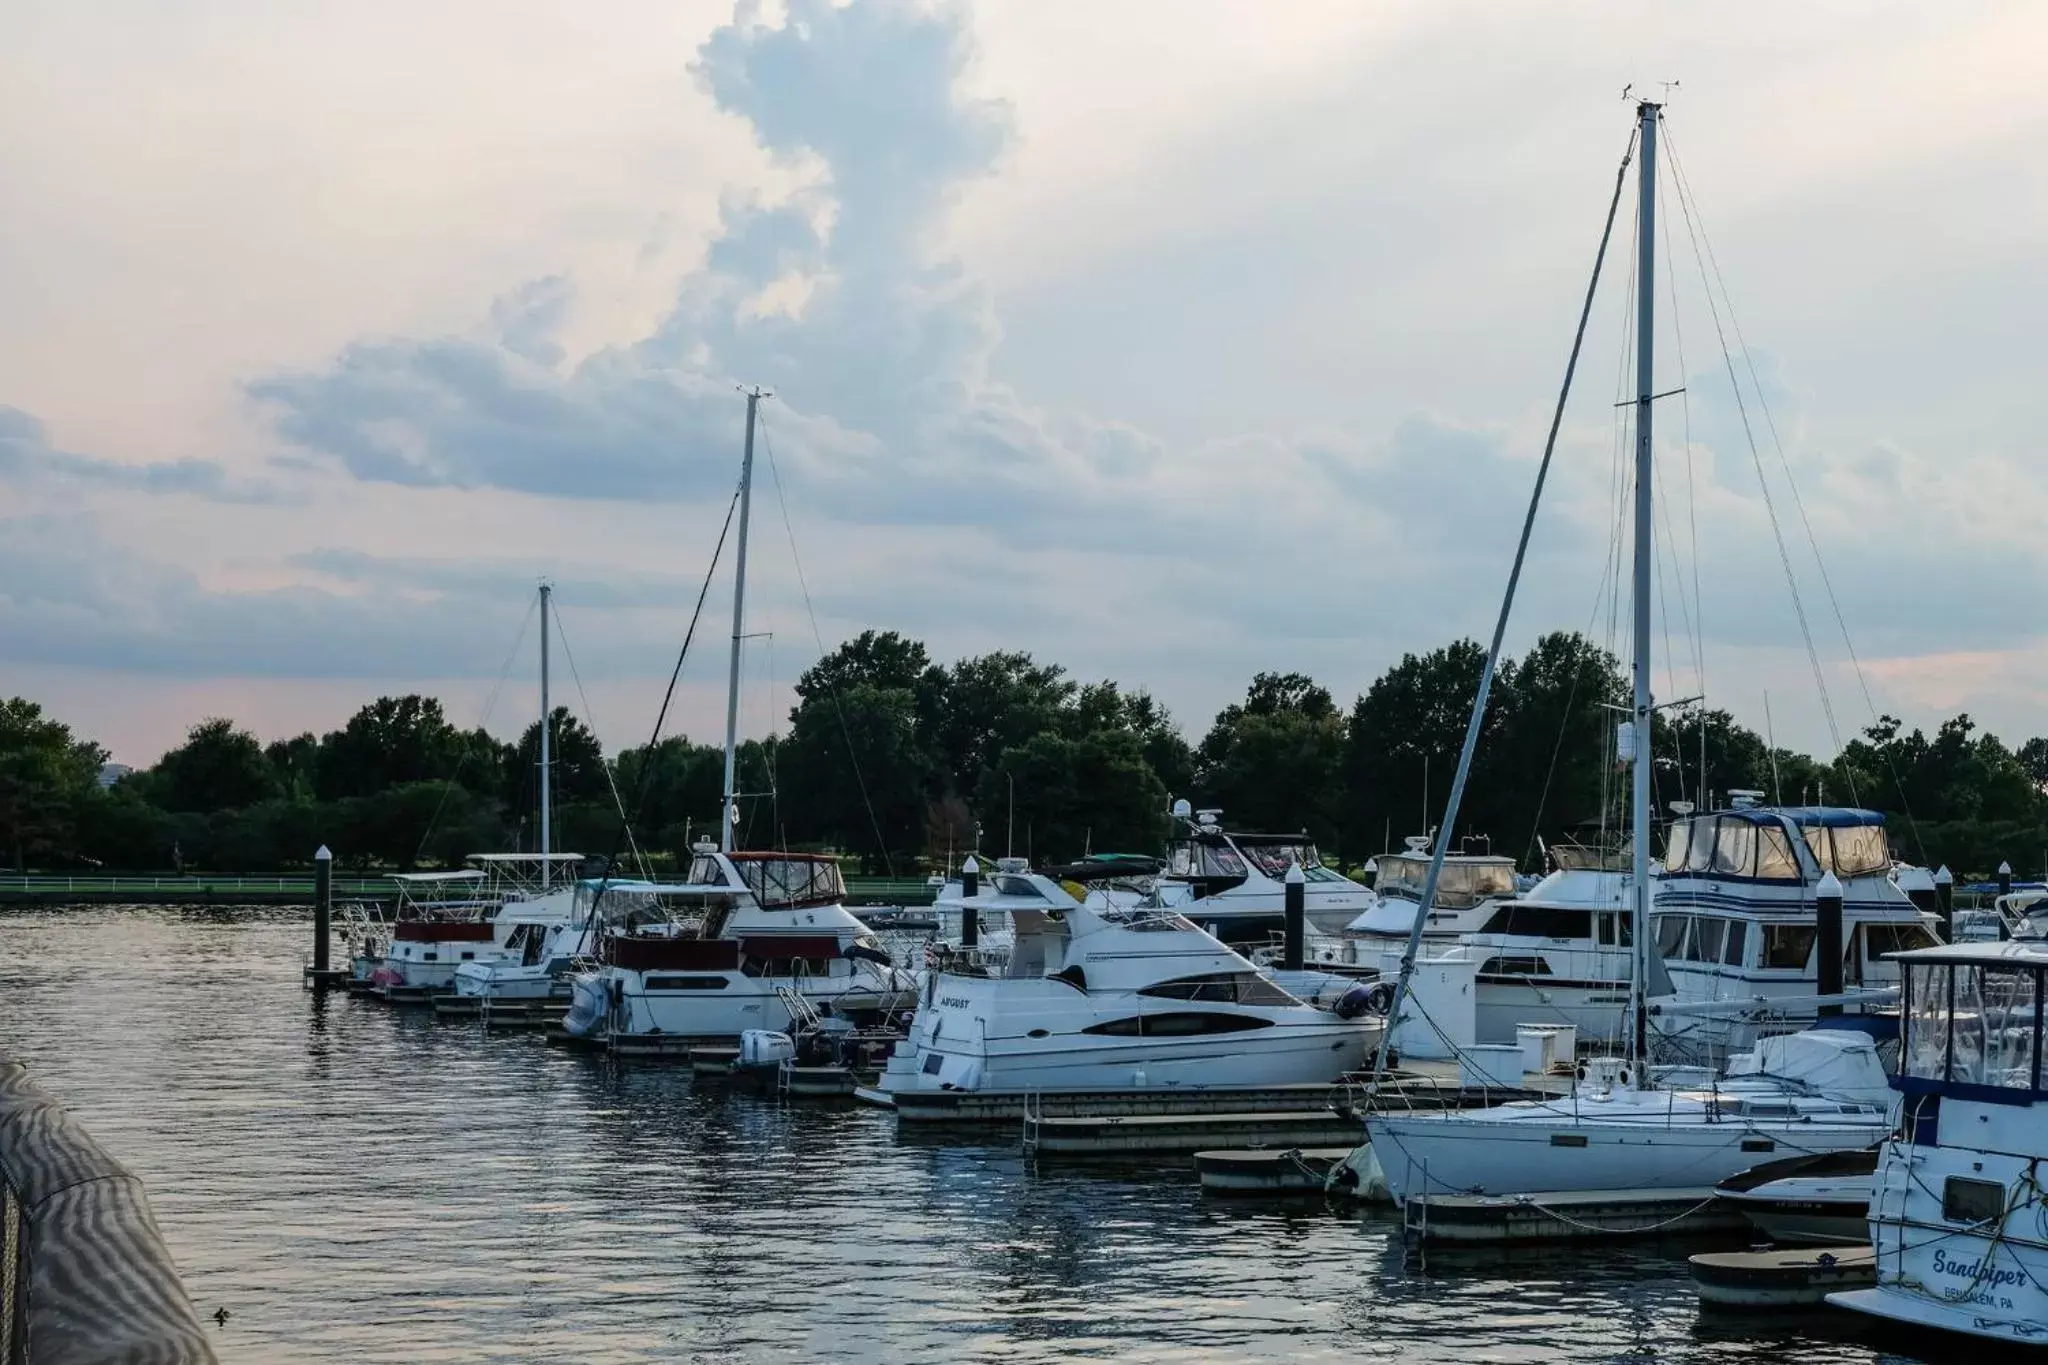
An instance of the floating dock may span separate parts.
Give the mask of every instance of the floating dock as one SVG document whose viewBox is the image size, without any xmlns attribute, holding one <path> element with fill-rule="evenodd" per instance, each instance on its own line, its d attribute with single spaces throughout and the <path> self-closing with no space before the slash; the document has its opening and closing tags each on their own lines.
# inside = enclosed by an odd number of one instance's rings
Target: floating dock
<svg viewBox="0 0 2048 1365">
<path fill-rule="evenodd" d="M 1545 1192 L 1511 1195 L 1417 1195 L 1403 1204 L 1404 1230 L 1409 1241 L 1424 1245 L 1464 1245 L 1551 1241 L 1692 1236 L 1749 1229 L 1745 1216 L 1720 1201 L 1712 1188 Z"/>
<path fill-rule="evenodd" d="M 1195 1153 L 1221 1144 L 1289 1148 L 1327 1147 L 1356 1142 L 1363 1132 L 1359 1119 L 1327 1109 L 1272 1112 L 1226 1112 L 1042 1117 L 1028 1113 L 1023 1119 L 1023 1150 L 1037 1157 L 1096 1157 Z"/>
<path fill-rule="evenodd" d="M 1351 1146 L 1305 1148 L 1204 1150 L 1195 1153 L 1195 1165 L 1203 1190 L 1221 1195 L 1264 1196 L 1324 1193 L 1330 1175 L 1355 1149 Z"/>
<path fill-rule="evenodd" d="M 559 1023 L 566 1014 L 569 1002 L 564 999 L 495 1001 L 486 999 L 479 1016 L 486 1030 L 507 1030 L 545 1028 Z"/>
<path fill-rule="evenodd" d="M 1802 1308 L 1823 1305 L 1831 1293 L 1867 1288 L 1875 1284 L 1874 1249 L 1866 1247 L 1811 1248 L 1731 1253 L 1703 1253 L 1688 1258 L 1701 1303 L 1723 1308 L 1754 1309 Z"/>
<path fill-rule="evenodd" d="M 942 1126 L 1014 1125 L 1024 1118 L 1028 1104 L 1042 1118 L 1101 1118 L 1151 1115 L 1317 1113 L 1349 1111 L 1350 1099 L 1344 1086 L 1314 1085 L 1204 1089 L 1171 1087 L 1065 1092 L 989 1091 L 922 1091 L 887 1094 L 866 1086 L 855 1093 L 863 1101 L 895 1109 L 900 1124 Z"/>
</svg>

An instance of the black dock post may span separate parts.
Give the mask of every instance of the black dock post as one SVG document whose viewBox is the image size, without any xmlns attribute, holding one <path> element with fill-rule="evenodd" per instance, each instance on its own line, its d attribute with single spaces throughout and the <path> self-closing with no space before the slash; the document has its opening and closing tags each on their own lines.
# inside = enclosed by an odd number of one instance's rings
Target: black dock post
<svg viewBox="0 0 2048 1365">
<path fill-rule="evenodd" d="M 332 897 L 332 852 L 323 844 L 314 855 L 315 882 L 314 891 L 314 938 L 312 962 L 304 972 L 304 985 L 317 993 L 347 985 L 350 973 L 347 969 L 336 970 L 331 967 Z"/>
<path fill-rule="evenodd" d="M 1825 872 L 1816 887 L 1816 916 L 1817 994 L 1823 997 L 1842 995 L 1844 987 L 1843 954 L 1843 887 L 1832 872 Z M 1843 1006 L 1837 1002 L 1820 1004 L 1818 1013 L 1821 1018 L 1841 1015 Z"/>
<path fill-rule="evenodd" d="M 978 945 L 978 912 L 974 902 L 978 896 L 980 888 L 979 864 L 971 854 L 962 865 L 962 899 L 961 946 L 972 949 Z"/>
<path fill-rule="evenodd" d="M 1953 941 L 1954 925 L 1954 876 L 1947 865 L 1943 863 L 1933 875 L 1937 901 L 1937 907 L 1941 923 L 1942 937 L 1945 942 Z"/>
<path fill-rule="evenodd" d="M 2013 882 L 2013 871 L 2009 862 L 2002 861 L 1997 870 L 1998 895 L 2002 898 L 2011 894 Z"/>
<path fill-rule="evenodd" d="M 1297 861 L 1290 865 L 1284 879 L 1284 935 L 1283 966 L 1285 970 L 1297 972 L 1304 969 L 1305 945 L 1305 874 Z"/>
</svg>

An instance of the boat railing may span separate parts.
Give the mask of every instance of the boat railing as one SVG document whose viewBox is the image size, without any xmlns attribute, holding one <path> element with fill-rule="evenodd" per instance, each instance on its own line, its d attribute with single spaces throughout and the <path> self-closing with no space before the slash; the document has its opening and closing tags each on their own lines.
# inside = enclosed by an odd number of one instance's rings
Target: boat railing
<svg viewBox="0 0 2048 1365">
<path fill-rule="evenodd" d="M 216 1360 L 157 1228 L 140 1180 L 104 1151 L 56 1100 L 29 1080 L 24 1065 L 0 1053 L 0 1362 L 146 1360 L 163 1365 L 212 1365 Z"/>
</svg>

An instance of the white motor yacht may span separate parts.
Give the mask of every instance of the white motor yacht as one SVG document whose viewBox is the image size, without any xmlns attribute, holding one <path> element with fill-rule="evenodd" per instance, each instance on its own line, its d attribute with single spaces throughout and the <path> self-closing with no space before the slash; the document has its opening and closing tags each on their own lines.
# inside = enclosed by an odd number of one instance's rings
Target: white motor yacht
<svg viewBox="0 0 2048 1365">
<path fill-rule="evenodd" d="M 2048 1344 L 2048 1195 L 2040 1175 L 2048 1157 L 2048 1093 L 2042 1077 L 2042 1014 L 2048 947 L 2038 942 L 1962 943 L 1905 953 L 1902 1060 L 1894 1082 L 1906 1105 L 1902 1125 L 1881 1150 L 1870 1202 L 1869 1231 L 1877 1280 L 1871 1288 L 1829 1295 L 1829 1303 L 1898 1322 L 2006 1343 Z"/>
<path fill-rule="evenodd" d="M 1399 954 L 1405 949 L 1417 917 L 1431 859 L 1429 837 L 1410 836 L 1403 852 L 1380 855 L 1376 860 L 1375 903 L 1344 926 L 1344 936 L 1350 941 L 1352 963 L 1377 970 L 1385 954 Z M 1493 854 L 1447 853 L 1444 857 L 1436 893 L 1423 925 L 1421 941 L 1433 950 L 1448 947 L 1464 935 L 1484 930 L 1501 904 L 1516 896 L 1519 888 L 1513 859 Z"/>
<path fill-rule="evenodd" d="M 1476 959 L 1476 1041 L 1483 1044 L 1514 1043 L 1522 1025 L 1573 1025 L 1580 1045 L 1620 1042 L 1628 1012 L 1634 956 L 1627 854 L 1562 843 L 1547 848 L 1553 870 L 1527 893 L 1495 903 L 1481 929 L 1461 936 L 1457 947 L 1437 957 Z"/>
<path fill-rule="evenodd" d="M 1823 877 L 1832 874 L 1843 887 L 1844 990 L 1871 993 L 1871 1007 L 1891 1008 L 1899 970 L 1885 955 L 1935 944 L 1926 913 L 1897 885 L 1882 815 L 1865 809 L 1742 805 L 1676 820 L 1672 824 L 1652 909 L 1655 943 L 1675 994 L 1656 1002 L 1650 1020 L 1660 1058 L 1708 1061 L 1752 1045 L 1761 1033 L 1805 1027 L 1817 1016 L 1816 891 Z M 1848 1012 L 1860 1013 L 1863 1005 L 1852 999 Z"/>
<path fill-rule="evenodd" d="M 1008 961 L 998 975 L 976 960 L 941 952 L 926 975 L 914 1026 L 877 1083 L 883 1094 L 922 1090 L 1067 1091 L 1158 1087 L 1219 1088 L 1329 1082 L 1357 1068 L 1378 1035 L 1379 1021 L 1363 1017 L 1363 987 L 1330 1010 L 1302 1002 L 1261 975 L 1252 963 L 1180 914 L 1154 906 L 1124 906 L 1076 896 L 1070 887 L 1044 874 L 998 872 L 991 879 L 1009 906 L 1014 939 Z"/>
<path fill-rule="evenodd" d="M 494 919 L 503 899 L 481 868 L 449 871 L 393 874 L 397 895 L 392 922 L 374 940 L 358 946 L 357 969 L 377 996 L 393 1003 L 424 1003 L 435 994 L 451 990 L 456 969 L 464 962 L 498 956 Z"/>
<path fill-rule="evenodd" d="M 805 1010 L 868 1022 L 915 1005 L 917 985 L 908 973 L 895 967 L 875 935 L 846 909 L 838 861 L 828 856 L 769 852 L 721 852 L 700 844 L 685 883 L 639 884 L 598 903 L 597 969 L 575 975 L 564 1032 L 594 1042 L 723 1042 L 750 1030 L 788 1031 Z"/>
<path fill-rule="evenodd" d="M 461 962 L 454 975 L 453 986 L 456 995 L 486 1003 L 568 1001 L 572 969 L 593 954 L 596 941 L 593 916 L 600 893 L 613 906 L 651 884 L 643 881 L 588 878 L 558 888 L 542 896 L 504 902 L 494 920 L 498 954 Z"/>
<path fill-rule="evenodd" d="M 1234 947 L 1271 944 L 1284 933 L 1285 879 L 1290 866 L 1301 866 L 1305 880 L 1305 914 L 1310 928 L 1331 934 L 1342 929 L 1378 903 L 1373 891 L 1323 864 L 1316 845 L 1306 834 L 1259 834 L 1223 829 L 1220 809 L 1195 810 L 1184 800 L 1175 802 L 1172 813 L 1176 828 L 1161 881 L 1160 896 L 1221 941 Z"/>
</svg>

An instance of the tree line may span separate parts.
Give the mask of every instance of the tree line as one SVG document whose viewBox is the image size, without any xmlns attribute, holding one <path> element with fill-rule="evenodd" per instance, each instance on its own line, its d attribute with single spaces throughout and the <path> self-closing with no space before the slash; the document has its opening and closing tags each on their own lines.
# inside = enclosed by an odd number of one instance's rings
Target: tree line
<svg viewBox="0 0 2048 1365">
<path fill-rule="evenodd" d="M 916 639 L 871 630 L 843 643 L 800 675 L 786 731 L 741 746 L 735 783 L 743 844 L 843 851 L 868 871 L 904 874 L 974 849 L 1055 861 L 1095 852 L 1158 852 L 1174 797 L 1223 810 L 1228 827 L 1307 833 L 1331 857 L 1358 864 L 1440 819 L 1485 653 L 1470 639 L 1400 659 L 1347 707 L 1303 673 L 1263 672 L 1193 740 L 1149 693 L 1110 681 L 1084 682 L 1023 652 L 999 651 L 939 665 Z M 151 767 L 102 785 L 105 750 L 22 697 L 0 704 L 0 852 L 16 867 L 261 872 L 303 865 L 323 842 L 348 866 L 407 868 L 452 864 L 471 851 L 533 849 L 537 835 L 539 721 L 512 744 L 452 723 L 436 698 L 379 697 L 334 731 L 265 742 L 226 718 L 207 718 Z M 1830 762 L 1770 745 L 1726 711 L 1698 705 L 1658 713 L 1652 735 L 1657 810 L 1749 789 L 1786 803 L 1858 804 L 1886 812 L 1901 856 L 1971 875 L 2048 856 L 2048 738 L 2009 746 L 1959 714 L 1929 735 L 1882 716 Z M 1454 841 L 1480 840 L 1534 870 L 1543 841 L 1620 836 L 1626 780 L 1615 753 L 1615 720 L 1629 689 L 1619 660 L 1584 635 L 1555 632 L 1501 666 Z M 564 708 L 550 717 L 554 845 L 595 855 L 638 854 L 669 865 L 720 823 L 723 750 L 679 736 L 606 756 L 592 732 Z"/>
</svg>

